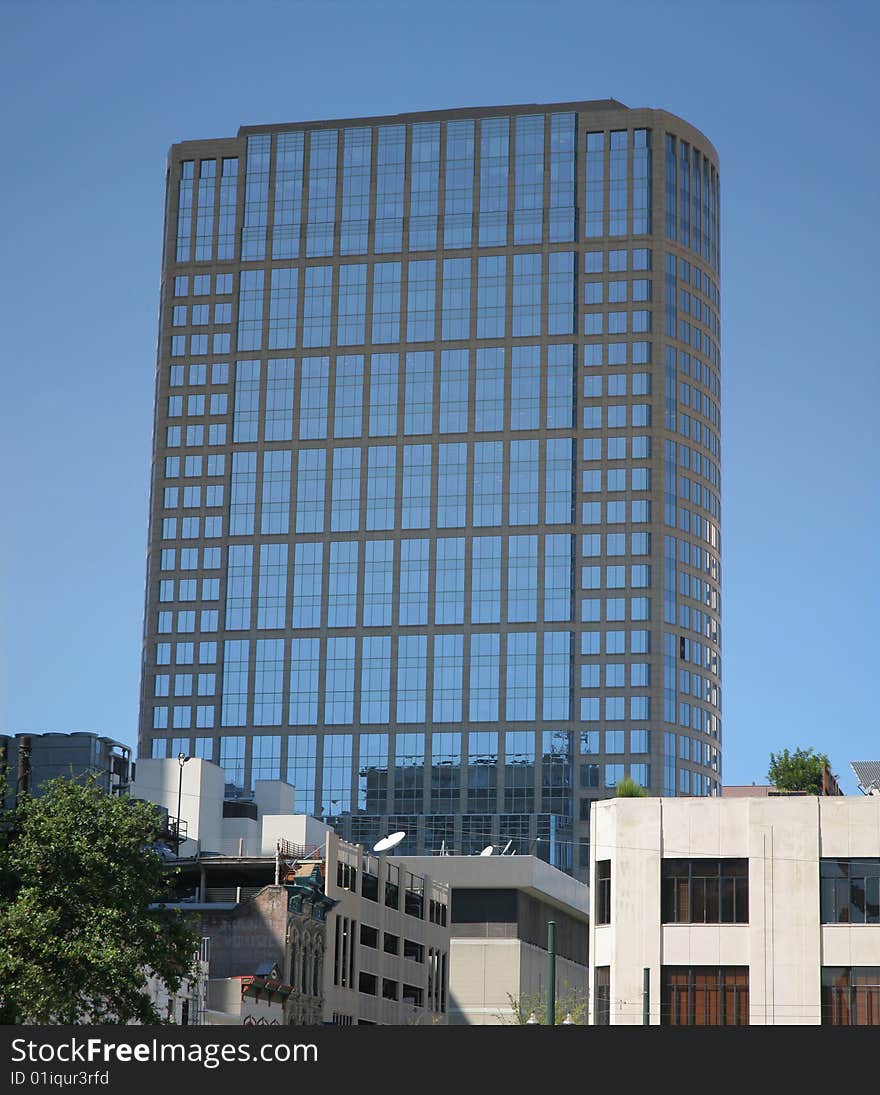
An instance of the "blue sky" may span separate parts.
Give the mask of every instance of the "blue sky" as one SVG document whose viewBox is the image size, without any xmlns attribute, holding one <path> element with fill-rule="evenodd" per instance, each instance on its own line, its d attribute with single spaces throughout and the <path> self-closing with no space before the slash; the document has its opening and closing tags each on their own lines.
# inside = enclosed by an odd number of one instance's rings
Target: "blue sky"
<svg viewBox="0 0 880 1095">
<path fill-rule="evenodd" d="M 572 2 L 568 0 L 450 0 L 438 6 L 387 0 L 122 2 L 7 0 L 0 6 L 0 94 L 4 103 L 4 261 L 0 267 L 3 393 L 0 409 L 3 616 L 0 628 L 0 730 L 94 730 L 134 744 L 136 736 L 164 170 L 167 148 L 178 140 L 233 135 L 241 125 L 452 107 L 613 97 L 630 106 L 662 107 L 691 121 L 711 138 L 721 157 L 722 202 L 724 677 L 724 783 L 764 782 L 769 751 L 808 744 L 828 753 L 849 794 L 857 790 L 848 761 L 880 756 L 874 696 L 877 678 L 878 360 L 876 283 L 880 5 L 866 2 Z"/>
</svg>

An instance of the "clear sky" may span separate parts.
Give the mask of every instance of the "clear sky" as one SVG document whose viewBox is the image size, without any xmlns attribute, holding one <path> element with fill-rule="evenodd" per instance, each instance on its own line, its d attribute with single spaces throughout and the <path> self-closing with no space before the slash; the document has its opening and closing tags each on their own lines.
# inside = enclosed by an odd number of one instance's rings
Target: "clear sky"
<svg viewBox="0 0 880 1095">
<path fill-rule="evenodd" d="M 723 782 L 765 782 L 769 750 L 808 744 L 828 753 L 847 793 L 857 792 L 848 761 L 880 757 L 876 696 L 878 680 L 878 408 L 880 401 L 877 286 L 880 71 L 880 5 L 874 2 L 622 0 L 448 0 L 435 4 L 393 0 L 148 0 L 0 0 L 0 99 L 3 103 L 0 441 L 3 607 L 0 653 L 0 731 L 94 730 L 134 745 L 136 738 L 165 157 L 173 141 L 234 135 L 240 125 L 456 107 L 614 97 L 629 106 L 667 108 L 702 129 L 720 153 L 722 189 L 723 559 Z"/>
</svg>

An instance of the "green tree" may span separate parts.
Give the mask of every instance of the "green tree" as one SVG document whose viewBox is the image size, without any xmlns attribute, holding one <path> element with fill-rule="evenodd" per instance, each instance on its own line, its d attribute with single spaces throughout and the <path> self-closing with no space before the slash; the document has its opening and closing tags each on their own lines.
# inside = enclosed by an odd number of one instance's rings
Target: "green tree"
<svg viewBox="0 0 880 1095">
<path fill-rule="evenodd" d="M 822 772 L 829 763 L 827 755 L 816 753 L 812 746 L 806 749 L 798 747 L 791 753 L 787 748 L 778 754 L 771 752 L 767 777 L 778 790 L 787 791 L 801 791 L 820 795 L 822 791 Z"/>
<path fill-rule="evenodd" d="M 643 787 L 630 777 L 624 777 L 616 784 L 616 797 L 647 797 L 647 791 Z"/>
<path fill-rule="evenodd" d="M 499 1014 L 497 1017 L 502 1025 L 528 1025 L 532 1015 L 539 1025 L 546 1025 L 546 993 L 542 991 L 517 995 L 507 994 L 513 1014 Z M 588 1021 L 588 1005 L 586 989 L 573 987 L 564 981 L 557 993 L 555 1004 L 555 1025 L 563 1025 L 570 1015 L 573 1025 L 586 1025 Z"/>
<path fill-rule="evenodd" d="M 163 1021 L 144 993 L 148 969 L 159 975 L 173 993 L 191 971 L 198 938 L 177 913 L 150 906 L 169 897 L 173 880 L 163 868 L 162 859 L 151 846 L 158 832 L 159 814 L 153 805 L 103 793 L 92 781 L 84 785 L 63 777 L 44 784 L 40 798 L 24 796 L 15 810 L 3 813 L 0 846 L 0 1023 L 155 1023 Z"/>
</svg>

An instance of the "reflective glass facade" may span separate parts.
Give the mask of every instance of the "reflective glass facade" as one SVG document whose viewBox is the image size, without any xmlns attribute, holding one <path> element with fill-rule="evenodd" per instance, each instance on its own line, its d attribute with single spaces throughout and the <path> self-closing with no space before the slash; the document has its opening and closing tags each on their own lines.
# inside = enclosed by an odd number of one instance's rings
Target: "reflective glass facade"
<svg viewBox="0 0 880 1095">
<path fill-rule="evenodd" d="M 490 843 L 538 853 L 583 878 L 586 870 L 589 806 L 628 774 L 655 794 L 713 795 L 721 782 L 719 185 L 715 152 L 703 136 L 675 116 L 603 101 L 242 129 L 237 138 L 175 145 L 169 158 L 141 703 L 141 755 L 161 755 L 183 740 L 224 766 L 229 795 L 249 795 L 256 779 L 287 777 L 297 786 L 297 808 L 331 820 L 347 838 L 369 841 L 403 827 L 412 850 L 473 852 Z"/>
</svg>

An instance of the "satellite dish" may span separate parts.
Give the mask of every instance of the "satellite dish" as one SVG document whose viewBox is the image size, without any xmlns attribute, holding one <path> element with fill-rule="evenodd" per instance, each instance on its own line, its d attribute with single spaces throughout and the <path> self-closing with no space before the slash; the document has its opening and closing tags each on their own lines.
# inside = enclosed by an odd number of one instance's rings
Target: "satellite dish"
<svg viewBox="0 0 880 1095">
<path fill-rule="evenodd" d="M 405 831 L 398 831 L 382 838 L 373 846 L 373 851 L 377 853 L 389 850 L 399 845 L 404 840 L 406 835 Z"/>
<path fill-rule="evenodd" d="M 478 854 L 482 857 L 486 857 L 492 855 L 494 851 L 494 845 L 488 845 L 482 849 L 482 851 Z"/>
</svg>

